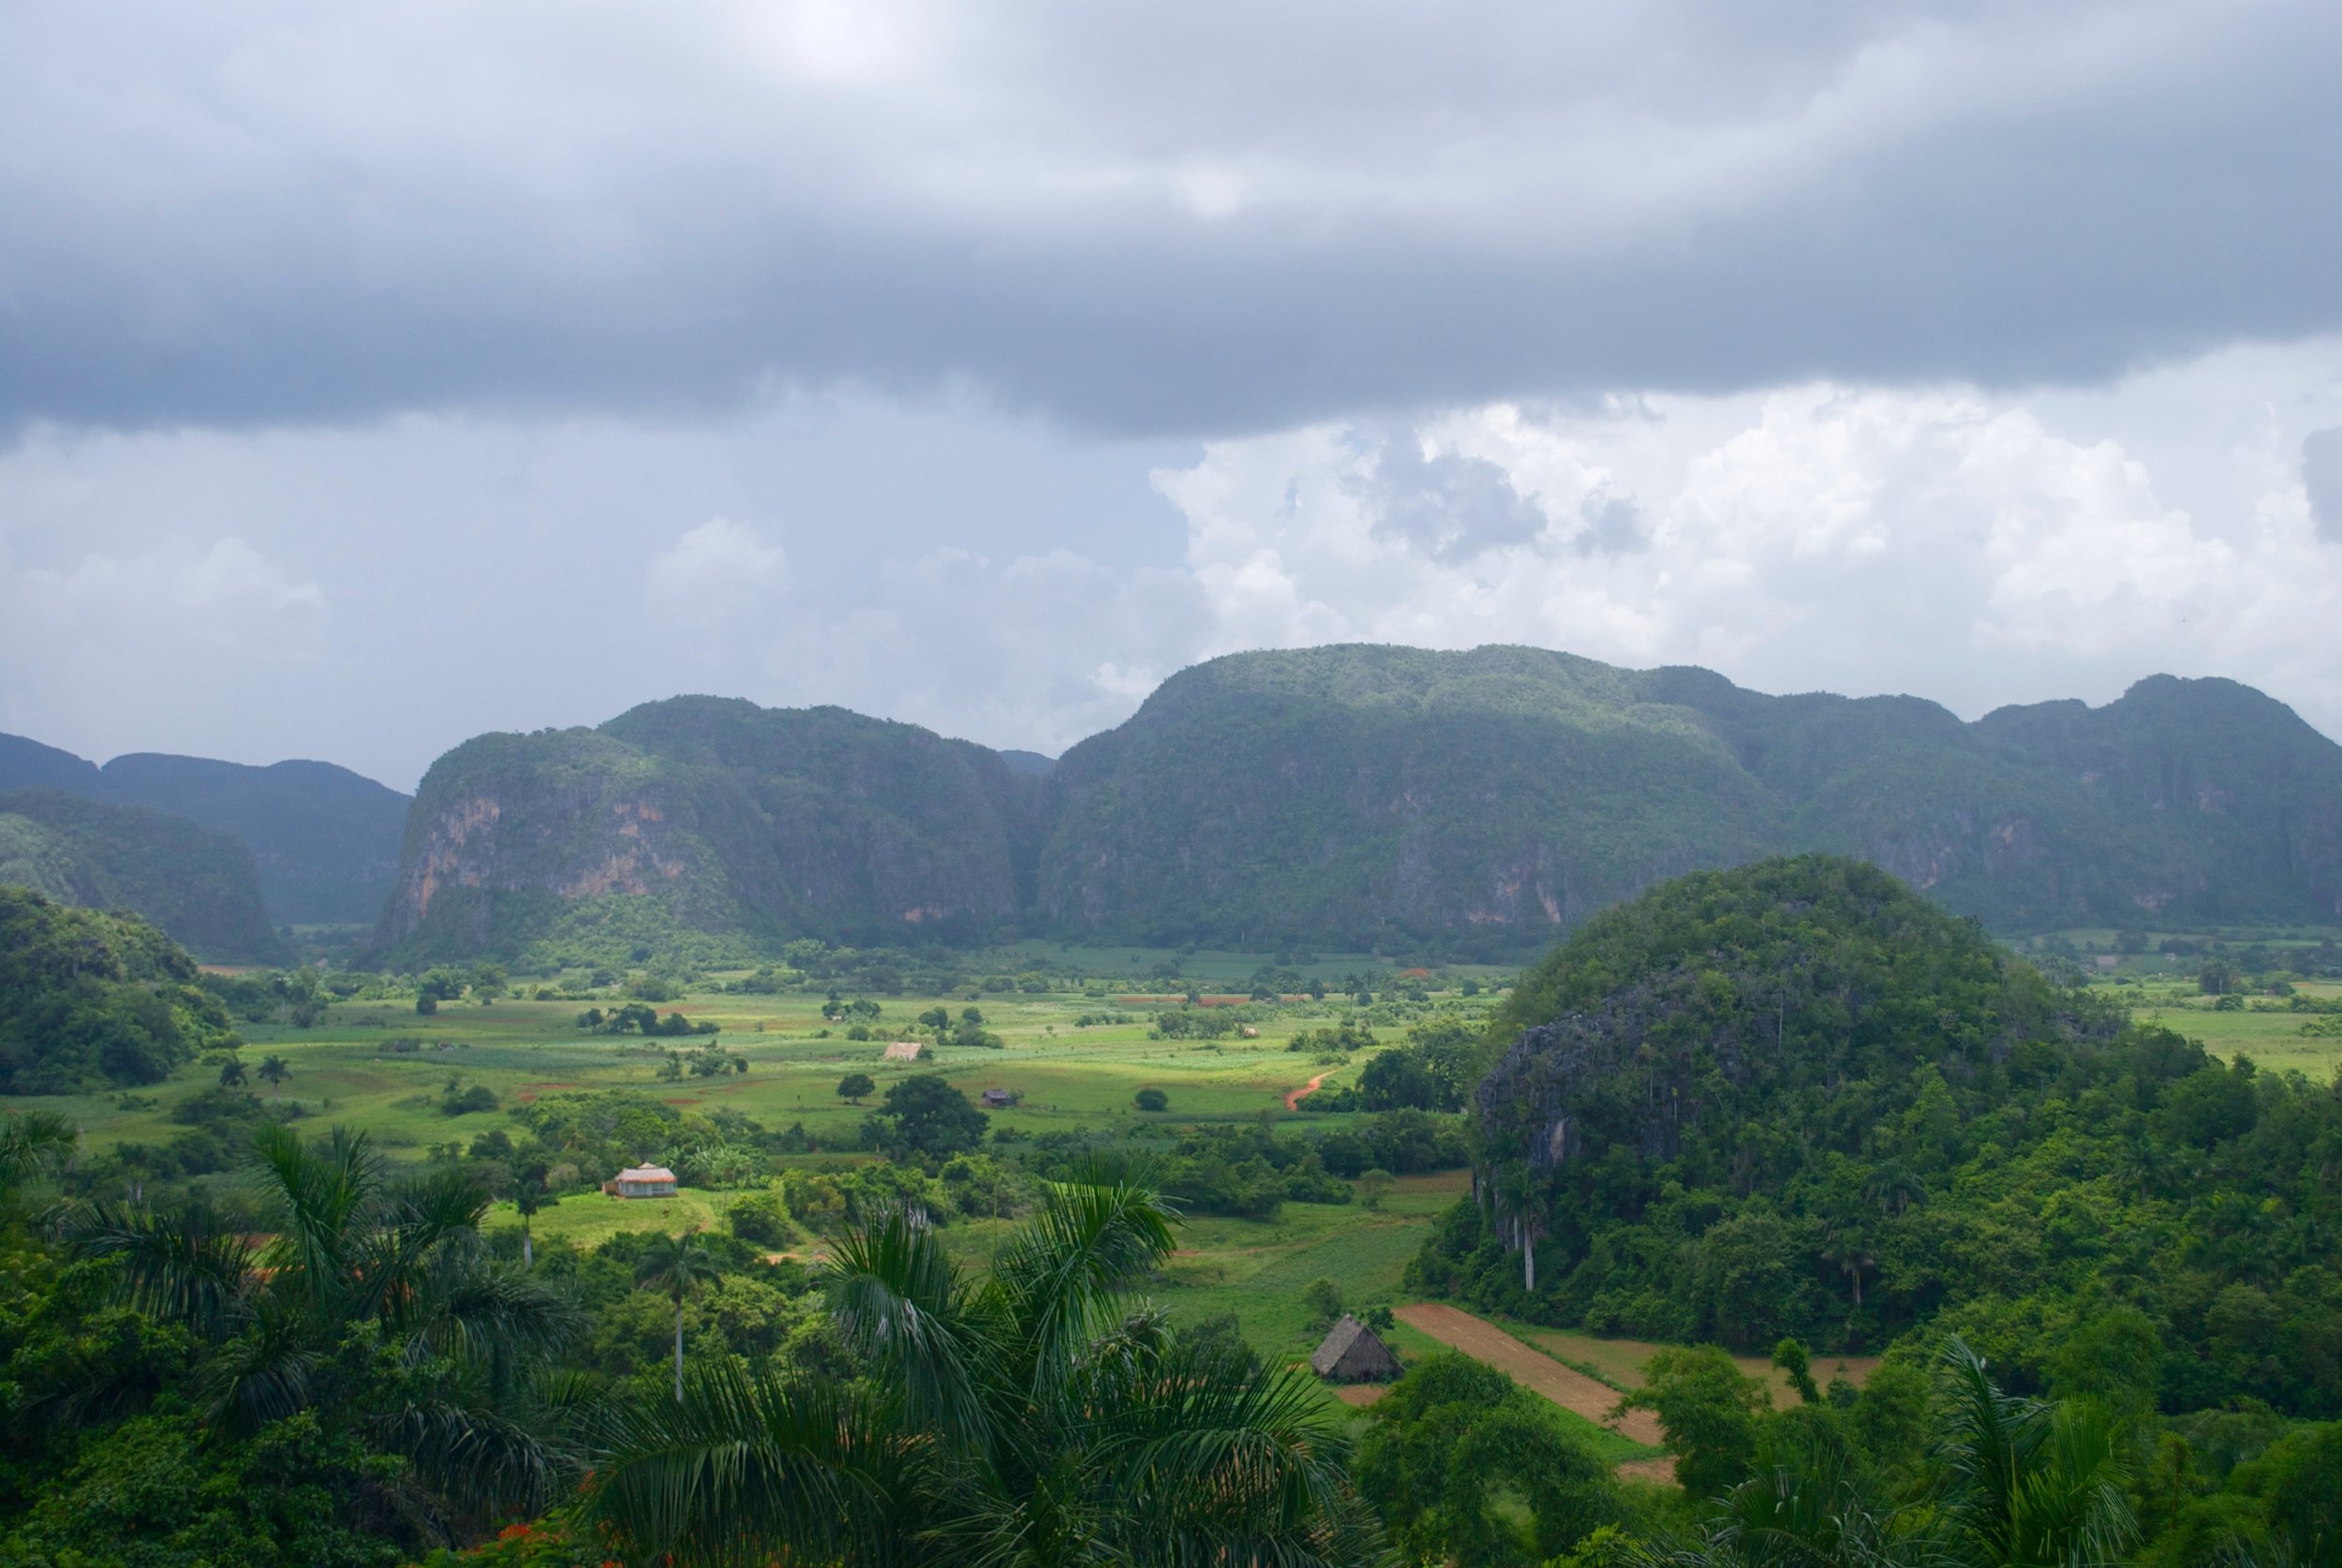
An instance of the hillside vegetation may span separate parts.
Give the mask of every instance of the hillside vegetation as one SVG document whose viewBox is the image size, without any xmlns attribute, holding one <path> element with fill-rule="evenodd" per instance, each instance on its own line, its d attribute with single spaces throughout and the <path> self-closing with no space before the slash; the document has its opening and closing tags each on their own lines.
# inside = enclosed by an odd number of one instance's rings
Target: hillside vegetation
<svg viewBox="0 0 2342 1568">
<path fill-rule="evenodd" d="M 1559 653 L 1508 646 L 1453 653 L 1357 645 L 1228 656 L 1174 675 L 1125 724 L 1076 746 L 1054 765 L 833 709 L 776 711 L 703 697 L 646 704 L 598 729 L 480 737 L 440 759 L 420 793 L 378 942 L 397 959 L 628 952 L 680 942 L 746 954 L 791 938 L 926 943 L 1041 934 L 1088 942 L 1519 955 L 1664 878 L 1784 852 L 1821 851 L 1864 858 L 1994 928 L 2331 920 L 2342 903 L 2342 750 L 2275 701 L 2231 682 L 2153 677 L 2100 709 L 2065 702 L 2002 710 L 1972 724 L 1917 698 L 1765 697 L 1699 669 L 1623 670 Z"/>
<path fill-rule="evenodd" d="M 334 764 L 296 760 L 257 767 L 201 758 L 146 753 L 119 756 L 101 767 L 67 752 L 16 736 L 0 735 L 0 791 L 38 788 L 60 791 L 84 799 L 164 812 L 235 836 L 252 851 L 267 919 L 276 925 L 369 925 L 377 918 L 395 876 L 409 797 Z"/>
<path fill-rule="evenodd" d="M 175 942 L 141 920 L 60 905 L 26 888 L 0 885 L 0 1094 L 54 1094 L 157 1083 L 201 1052 L 238 1043 L 217 999 L 196 986 L 197 966 Z"/>
<path fill-rule="evenodd" d="M 36 889 L 56 900 L 85 907 L 136 911 L 208 962 L 265 963 L 282 961 L 287 953 L 263 907 L 253 856 L 239 839 L 179 817 L 135 807 L 105 805 L 50 790 L 22 790 L 0 795 L 0 883 Z"/>
<path fill-rule="evenodd" d="M 566 935 L 626 958 L 630 944 L 667 945 L 677 932 L 715 934 L 766 947 L 802 935 L 846 941 L 911 936 L 962 943 L 1013 933 L 1029 891 L 1043 786 L 987 748 L 837 709 L 767 710 L 736 699 L 684 698 L 641 706 L 598 729 L 482 736 L 439 759 L 423 780 L 408 825 L 399 880 L 378 930 L 378 943 L 401 959 L 519 954 L 532 944 Z"/>
<path fill-rule="evenodd" d="M 2296 1416 L 2342 1413 L 2342 1295 L 2330 1160 L 2342 1142 L 2342 1102 L 2328 1086 L 2210 1059 L 2200 1045 L 2054 986 L 1874 866 L 1810 855 L 1682 879 L 1593 920 L 1517 987 L 1500 1027 L 1511 1035 L 1475 1098 L 1480 1153 L 1475 1190 L 1412 1268 L 1413 1282 L 1527 1319 L 1761 1351 L 1785 1336 L 1856 1351 L 1955 1327 L 2025 1387 L 2132 1397 L 2173 1413 L 2254 1400 Z"/>
</svg>

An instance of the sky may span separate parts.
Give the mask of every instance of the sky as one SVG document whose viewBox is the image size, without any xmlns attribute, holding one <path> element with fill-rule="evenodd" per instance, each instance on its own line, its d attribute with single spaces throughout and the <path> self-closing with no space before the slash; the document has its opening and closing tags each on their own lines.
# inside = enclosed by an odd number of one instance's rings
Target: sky
<svg viewBox="0 0 2342 1568">
<path fill-rule="evenodd" d="M 1918 693 L 1971 718 L 2006 703 L 2112 698 L 2153 672 L 2243 679 L 2342 736 L 2342 7 L 2271 0 L 1575 5 L 921 0 L 413 0 L 393 7 L 276 0 L 18 0 L 0 9 L 0 727 L 101 760 L 129 750 L 335 761 L 408 789 L 440 751 L 481 731 L 582 724 L 684 690 L 844 706 L 1048 754 L 1125 718 L 1166 674 L 1220 653 L 1342 641 L 1533 643 L 1635 666 L 1698 662 L 1758 689 Z"/>
</svg>

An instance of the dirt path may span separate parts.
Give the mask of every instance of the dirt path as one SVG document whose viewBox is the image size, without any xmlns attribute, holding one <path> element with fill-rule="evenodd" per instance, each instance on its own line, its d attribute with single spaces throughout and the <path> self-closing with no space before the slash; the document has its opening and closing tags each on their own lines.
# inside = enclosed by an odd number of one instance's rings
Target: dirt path
<svg viewBox="0 0 2342 1568">
<path fill-rule="evenodd" d="M 1306 1085 L 1289 1091 L 1284 1099 L 1284 1107 L 1290 1111 L 1297 1110 L 1300 1100 L 1316 1091 L 1322 1085 L 1328 1073 L 1321 1072 L 1308 1081 Z"/>
<path fill-rule="evenodd" d="M 1654 1413 L 1644 1410 L 1632 1411 L 1613 1425 L 1608 1415 L 1621 1396 L 1608 1386 L 1557 1362 L 1516 1339 L 1498 1327 L 1456 1308 L 1435 1304 L 1416 1304 L 1396 1308 L 1396 1316 L 1402 1322 L 1512 1377 L 1518 1383 L 1597 1424 L 1606 1426 L 1638 1442 L 1659 1447 L 1665 1439 Z"/>
</svg>

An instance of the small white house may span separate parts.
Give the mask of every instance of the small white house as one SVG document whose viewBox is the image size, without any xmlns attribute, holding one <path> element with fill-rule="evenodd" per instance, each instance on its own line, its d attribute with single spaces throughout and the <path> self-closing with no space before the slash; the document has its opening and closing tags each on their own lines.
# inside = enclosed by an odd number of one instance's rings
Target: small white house
<svg viewBox="0 0 2342 1568">
<path fill-rule="evenodd" d="M 663 1166 L 644 1165 L 621 1171 L 615 1178 L 602 1183 L 602 1191 L 619 1198 L 671 1198 L 677 1195 L 677 1181 L 674 1173 Z"/>
</svg>

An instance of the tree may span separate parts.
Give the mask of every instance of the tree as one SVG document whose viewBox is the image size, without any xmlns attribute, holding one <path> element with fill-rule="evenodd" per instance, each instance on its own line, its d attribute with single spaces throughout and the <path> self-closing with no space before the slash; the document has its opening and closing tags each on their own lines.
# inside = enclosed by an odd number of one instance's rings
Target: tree
<svg viewBox="0 0 2342 1568">
<path fill-rule="evenodd" d="M 228 1054 L 222 1061 L 219 1070 L 218 1084 L 221 1088 L 226 1089 L 243 1087 L 246 1081 L 246 1072 L 240 1058 L 232 1054 Z"/>
<path fill-rule="evenodd" d="M 274 1055 L 268 1055 L 256 1072 L 259 1080 L 272 1086 L 272 1100 L 281 1099 L 281 1085 L 289 1078 L 290 1072 L 289 1066 L 281 1057 Z"/>
<path fill-rule="evenodd" d="M 1374 1501 L 1407 1561 L 1450 1561 L 1463 1568 L 1524 1568 L 1559 1558 L 1592 1531 L 1618 1518 L 1618 1500 L 1605 1466 L 1564 1430 L 1551 1409 L 1500 1372 L 1455 1353 L 1442 1352 L 1419 1360 L 1373 1409 L 1371 1428 L 1361 1446 L 1356 1470 L 1360 1489 Z"/>
<path fill-rule="evenodd" d="M 674 1397 L 679 1405 L 684 1398 L 684 1309 L 689 1296 L 717 1271 L 714 1256 L 689 1232 L 680 1236 L 654 1235 L 637 1261 L 637 1280 L 671 1295 L 674 1309 Z"/>
<path fill-rule="evenodd" d="M 865 1097 L 875 1091 L 876 1084 L 869 1075 L 859 1072 L 846 1074 L 837 1084 L 837 1092 L 840 1097 L 855 1104 L 859 1104 Z"/>
<path fill-rule="evenodd" d="M 1164 1090 L 1156 1087 L 1144 1087 L 1136 1091 L 1134 1100 L 1134 1107 L 1143 1112 L 1159 1113 L 1167 1110 L 1167 1096 Z"/>
<path fill-rule="evenodd" d="M 888 1088 L 877 1117 L 882 1143 L 897 1156 L 946 1156 L 974 1149 L 988 1125 L 988 1119 L 941 1074 L 924 1073 L 902 1078 Z"/>
<path fill-rule="evenodd" d="M 1312 1280 L 1304 1289 L 1301 1295 L 1302 1305 L 1311 1311 L 1312 1329 L 1321 1331 L 1332 1325 L 1343 1313 L 1343 1299 L 1339 1286 L 1329 1278 L 1321 1277 Z"/>
<path fill-rule="evenodd" d="M 1746 1475 L 1757 1449 L 1759 1413 L 1771 1408 L 1765 1385 L 1742 1375 L 1727 1353 L 1712 1346 L 1662 1349 L 1646 1363 L 1646 1385 L 1622 1398 L 1612 1415 L 1638 1408 L 1654 1412 L 1677 1457 L 1678 1478 L 1690 1497 L 1702 1501 L 1718 1496 Z"/>
<path fill-rule="evenodd" d="M 165 1212 L 89 1204 L 72 1212 L 60 1229 L 80 1256 L 120 1260 L 116 1278 L 135 1308 L 185 1328 L 201 1354 L 202 1422 L 239 1435 L 313 1409 L 326 1427 L 357 1434 L 379 1450 L 403 1457 L 420 1508 L 468 1511 L 475 1519 L 545 1505 L 561 1465 L 561 1408 L 536 1377 L 575 1320 L 561 1297 L 495 1268 L 478 1228 L 489 1197 L 460 1169 L 440 1165 L 416 1176 L 393 1176 L 365 1136 L 338 1127 L 314 1146 L 273 1120 L 257 1131 L 252 1146 L 265 1211 L 259 1224 L 197 1198 Z M 258 1249 L 249 1237 L 256 1227 L 274 1238 Z"/>
<path fill-rule="evenodd" d="M 0 1197 L 31 1179 L 66 1164 L 79 1139 L 79 1131 L 69 1120 L 52 1112 L 37 1110 L 7 1114 L 0 1121 Z"/>
<path fill-rule="evenodd" d="M 548 1180 L 549 1169 L 544 1161 L 530 1161 L 516 1174 L 513 1185 L 513 1200 L 521 1220 L 525 1270 L 533 1270 L 533 1240 L 530 1222 L 535 1214 L 558 1203 L 558 1198 L 552 1191 Z"/>
<path fill-rule="evenodd" d="M 1050 1189 L 1040 1213 L 1011 1236 L 985 1275 L 966 1275 L 932 1232 L 897 1211 L 841 1240 L 824 1280 L 835 1323 L 868 1370 L 866 1383 L 749 1369 L 728 1359 L 696 1368 L 679 1402 L 638 1398 L 620 1412 L 587 1508 L 642 1560 L 694 1563 L 785 1561 L 1015 1563 L 1351 1561 L 1371 1555 L 1372 1528 L 1347 1479 L 1343 1441 L 1304 1374 L 1253 1367 L 1218 1347 L 1179 1340 L 1153 1310 L 1127 1307 L 1124 1294 L 1171 1254 L 1170 1211 L 1149 1191 L 1097 1175 Z"/>
<path fill-rule="evenodd" d="M 1937 1440 L 1949 1477 L 1949 1521 L 1960 1538 L 1984 1561 L 2015 1565 L 2053 1564 L 2088 1568 L 2126 1561 L 2138 1535 L 2121 1443 L 2105 1409 L 2092 1401 L 2046 1401 L 2006 1395 L 1992 1382 L 1984 1361 L 1955 1335 L 1941 1352 L 1951 1396 Z"/>
<path fill-rule="evenodd" d="M 932 1030 L 939 1045 L 946 1041 L 952 1027 L 952 1019 L 947 1008 L 938 1005 L 918 1014 L 916 1021 L 919 1025 Z"/>
<path fill-rule="evenodd" d="M 1395 1179 L 1389 1172 L 1377 1167 L 1366 1170 L 1357 1177 L 1361 1206 L 1370 1211 L 1379 1210 L 1384 1199 L 1395 1183 Z"/>
</svg>

